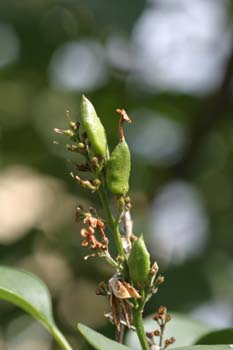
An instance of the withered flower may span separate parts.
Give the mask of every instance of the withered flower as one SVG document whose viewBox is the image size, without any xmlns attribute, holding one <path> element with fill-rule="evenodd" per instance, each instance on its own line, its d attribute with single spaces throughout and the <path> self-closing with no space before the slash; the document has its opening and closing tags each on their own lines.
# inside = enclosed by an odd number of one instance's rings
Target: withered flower
<svg viewBox="0 0 233 350">
<path fill-rule="evenodd" d="M 82 238 L 84 238 L 81 245 L 85 247 L 86 246 L 88 246 L 91 250 L 106 251 L 108 250 L 108 239 L 106 236 L 104 229 L 105 225 L 103 221 L 100 219 L 93 216 L 90 212 L 85 212 L 81 207 L 77 207 L 77 217 L 82 220 L 82 221 L 85 226 L 85 227 L 81 229 L 80 234 Z M 100 234 L 101 240 L 96 239 L 96 230 Z"/>
<path fill-rule="evenodd" d="M 115 325 L 119 332 L 120 328 L 120 324 L 125 324 L 128 328 L 132 328 L 133 321 L 132 318 L 132 308 L 131 304 L 127 299 L 131 298 L 135 298 L 137 299 L 141 298 L 140 294 L 139 294 L 135 288 L 134 288 L 128 283 L 119 278 L 119 277 L 116 273 L 109 281 L 110 300 L 111 312 L 111 317 L 112 321 Z"/>
<path fill-rule="evenodd" d="M 137 290 L 128 283 L 120 279 L 115 275 L 109 280 L 109 284 L 115 296 L 120 299 L 134 298 L 138 299 L 142 297 L 140 295 L 137 291 Z"/>
</svg>

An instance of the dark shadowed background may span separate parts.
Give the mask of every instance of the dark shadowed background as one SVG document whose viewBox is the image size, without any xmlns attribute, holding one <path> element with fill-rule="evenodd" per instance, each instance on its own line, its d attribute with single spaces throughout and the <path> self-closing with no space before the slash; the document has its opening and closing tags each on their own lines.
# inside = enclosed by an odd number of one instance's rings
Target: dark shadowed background
<svg viewBox="0 0 233 350">
<path fill-rule="evenodd" d="M 80 246 L 79 227 L 74 218 L 75 209 L 78 204 L 100 206 L 97 198 L 80 189 L 68 174 L 72 167 L 62 144 L 54 145 L 53 140 L 58 139 L 65 144 L 66 140 L 53 134 L 53 127 L 66 127 L 65 111 L 69 109 L 73 118 L 78 118 L 81 93 L 91 99 L 107 130 L 111 150 L 118 140 L 116 107 L 126 108 L 133 121 L 126 129 L 127 139 L 132 151 L 131 195 L 133 203 L 134 233 L 143 233 L 153 258 L 157 260 L 167 280 L 145 310 L 147 314 L 152 313 L 158 305 L 165 304 L 170 310 L 188 313 L 219 327 L 233 325 L 233 115 L 232 92 L 233 60 L 233 2 L 225 0 L 150 0 L 119 1 L 71 0 L 9 0 L 0 2 L 0 263 L 21 267 L 36 273 L 46 282 L 52 294 L 57 323 L 74 346 L 81 348 L 82 342 L 76 330 L 76 323 L 80 321 L 111 336 L 114 329 L 107 324 L 103 314 L 109 310 L 104 298 L 95 296 L 95 290 L 99 281 L 108 279 L 112 271 L 101 262 L 90 259 L 85 263 L 83 257 L 89 252 Z M 31 318 L 9 304 L 0 302 L 0 350 L 49 350 L 53 348 L 49 335 Z"/>
</svg>

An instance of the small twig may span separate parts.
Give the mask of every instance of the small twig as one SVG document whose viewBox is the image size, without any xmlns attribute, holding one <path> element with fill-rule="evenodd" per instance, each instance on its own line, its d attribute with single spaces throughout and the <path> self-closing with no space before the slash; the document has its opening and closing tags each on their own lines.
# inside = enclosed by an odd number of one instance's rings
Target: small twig
<svg viewBox="0 0 233 350">
<path fill-rule="evenodd" d="M 123 344 L 125 331 L 125 325 L 121 323 L 120 325 L 120 329 L 119 332 L 116 328 L 115 339 L 116 341 L 122 344 Z"/>
<path fill-rule="evenodd" d="M 127 240 L 130 240 L 131 235 L 132 237 L 133 229 L 133 222 L 131 218 L 131 215 L 129 210 L 127 210 L 127 212 L 126 210 L 123 218 L 124 222 L 124 227 Z"/>
<path fill-rule="evenodd" d="M 163 340 L 165 327 L 165 324 L 160 324 L 160 334 L 159 347 L 161 348 L 163 344 Z"/>
<path fill-rule="evenodd" d="M 116 112 L 120 114 L 119 127 L 120 140 L 122 143 L 125 139 L 124 133 L 123 126 L 124 121 L 127 121 L 130 125 L 131 121 L 130 117 L 129 117 L 124 109 L 117 109 Z"/>
</svg>

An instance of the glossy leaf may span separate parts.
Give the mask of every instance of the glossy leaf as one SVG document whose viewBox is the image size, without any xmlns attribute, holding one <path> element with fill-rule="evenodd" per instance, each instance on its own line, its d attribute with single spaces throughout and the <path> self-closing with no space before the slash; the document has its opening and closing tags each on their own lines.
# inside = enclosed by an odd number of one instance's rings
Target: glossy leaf
<svg viewBox="0 0 233 350">
<path fill-rule="evenodd" d="M 206 324 L 200 321 L 195 320 L 188 316 L 176 313 L 170 313 L 171 317 L 172 317 L 171 321 L 167 325 L 164 334 L 164 339 L 169 338 L 173 336 L 177 341 L 169 347 L 169 349 L 174 348 L 181 346 L 188 346 L 196 343 L 197 340 L 204 335 L 212 330 L 212 328 Z M 130 347 L 134 349 L 141 348 L 138 341 L 137 336 L 134 332 L 129 332 L 126 340 L 126 344 L 130 346 Z M 153 321 L 152 316 L 145 318 L 145 323 L 144 321 L 146 331 L 151 331 L 155 330 L 157 325 L 155 321 Z"/>
<path fill-rule="evenodd" d="M 233 344 L 233 330 L 232 328 L 228 328 L 228 329 L 217 330 L 209 333 L 200 338 L 196 343 L 197 344 Z"/>
<path fill-rule="evenodd" d="M 189 346 L 181 347 L 174 348 L 174 350 L 232 350 L 232 346 L 230 345 L 197 345 L 193 346 Z"/>
<path fill-rule="evenodd" d="M 79 331 L 88 343 L 96 349 L 99 350 L 131 350 L 130 348 L 124 345 L 114 341 L 97 332 L 86 326 L 82 324 L 78 324 L 78 329 Z"/>
<path fill-rule="evenodd" d="M 28 272 L 5 266 L 0 266 L 0 298 L 16 305 L 31 315 L 42 323 L 53 336 L 64 350 L 71 350 L 70 346 L 56 325 L 53 318 L 50 294 L 45 284 L 35 276 Z"/>
</svg>

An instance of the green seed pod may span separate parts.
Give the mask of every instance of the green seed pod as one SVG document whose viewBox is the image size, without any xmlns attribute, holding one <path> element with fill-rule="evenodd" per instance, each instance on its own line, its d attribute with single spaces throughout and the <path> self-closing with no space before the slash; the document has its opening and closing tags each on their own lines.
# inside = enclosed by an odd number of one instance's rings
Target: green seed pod
<svg viewBox="0 0 233 350">
<path fill-rule="evenodd" d="M 150 256 L 145 244 L 142 234 L 134 243 L 129 256 L 128 261 L 129 274 L 133 282 L 137 287 L 141 287 L 147 282 L 149 278 L 150 268 Z"/>
<path fill-rule="evenodd" d="M 95 154 L 103 157 L 107 157 L 106 156 L 108 152 L 107 144 L 107 140 L 105 130 L 100 120 L 95 111 L 94 107 L 90 101 L 83 95 L 82 97 L 81 104 L 81 112 L 82 122 L 84 130 L 87 134 L 89 140 L 91 144 L 92 149 Z"/>
<path fill-rule="evenodd" d="M 113 151 L 109 160 L 106 166 L 106 182 L 109 189 L 112 193 L 120 195 L 124 195 L 128 192 L 129 188 L 130 163 L 130 152 L 127 144 L 124 140 L 119 142 Z"/>
</svg>

